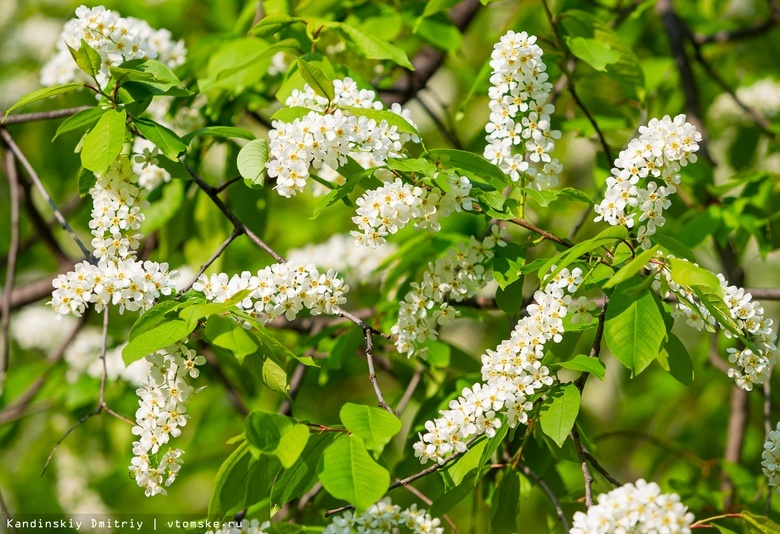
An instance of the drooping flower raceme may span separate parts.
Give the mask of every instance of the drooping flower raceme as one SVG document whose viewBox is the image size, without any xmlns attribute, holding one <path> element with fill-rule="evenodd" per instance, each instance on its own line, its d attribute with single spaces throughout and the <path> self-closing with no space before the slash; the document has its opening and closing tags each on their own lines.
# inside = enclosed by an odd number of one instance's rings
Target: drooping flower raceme
<svg viewBox="0 0 780 534">
<path fill-rule="evenodd" d="M 763 307 L 760 302 L 753 300 L 752 295 L 743 288 L 728 284 L 723 274 L 716 274 L 723 296 L 723 303 L 727 309 L 731 320 L 730 327 L 720 325 L 727 339 L 737 337 L 731 328 L 740 332 L 742 337 L 756 348 L 728 348 L 728 359 L 732 366 L 728 373 L 729 377 L 733 378 L 738 386 L 747 391 L 752 391 L 754 384 L 763 384 L 769 377 L 777 359 L 777 335 L 773 328 L 773 320 L 765 316 Z M 679 296 L 672 313 L 675 318 L 684 318 L 688 325 L 699 330 L 714 332 L 719 321 L 698 298 L 691 288 L 679 285 L 672 280 L 668 271 L 661 269 L 656 276 L 663 276 L 668 289 Z"/>
<path fill-rule="evenodd" d="M 386 236 L 397 232 L 413 221 L 417 229 L 427 229 L 433 232 L 440 230 L 439 219 L 447 216 L 454 211 L 471 210 L 473 200 L 469 195 L 472 186 L 467 178 L 448 174 L 444 175 L 440 174 L 449 188 L 443 193 L 437 186 L 431 190 L 404 182 L 399 178 L 392 182 L 388 182 L 376 189 L 368 191 L 356 201 L 357 206 L 356 215 L 351 219 L 359 226 L 359 231 L 350 232 L 355 238 L 356 244 L 372 248 L 384 245 Z"/>
<path fill-rule="evenodd" d="M 780 423 L 778 423 L 777 428 L 769 433 L 762 454 L 762 467 L 764 475 L 768 478 L 768 485 L 772 487 L 776 487 L 776 491 L 780 494 L 780 464 Z"/>
<path fill-rule="evenodd" d="M 598 215 L 594 221 L 604 220 L 611 225 L 621 225 L 631 228 L 638 225 L 637 238 L 646 250 L 652 246 L 648 237 L 656 232 L 656 228 L 666 223 L 662 213 L 672 204 L 668 197 L 676 192 L 676 186 L 680 181 L 679 170 L 690 162 L 696 163 L 701 135 L 692 124 L 686 121 L 686 116 L 682 114 L 672 119 L 667 115 L 660 119 L 653 118 L 646 126 L 639 127 L 639 137 L 632 139 L 616 160 L 611 176 L 606 180 L 607 190 L 601 203 L 594 208 Z"/>
<path fill-rule="evenodd" d="M 416 135 L 398 131 L 398 126 L 392 126 L 385 120 L 379 121 L 355 114 L 349 108 L 380 110 L 384 108 L 373 91 L 358 88 L 357 84 L 349 77 L 342 80 L 334 80 L 335 98 L 329 107 L 327 99 L 319 95 L 306 84 L 303 91 L 295 90 L 286 101 L 286 105 L 292 107 L 305 107 L 313 110 L 305 116 L 288 123 L 278 120 L 272 121 L 273 129 L 269 133 L 269 160 L 266 165 L 269 177 L 276 179 L 276 189 L 281 196 L 290 197 L 303 190 L 309 177 L 311 168 L 318 169 L 325 165 L 334 168 L 346 165 L 348 153 L 358 150 L 371 152 L 376 161 L 383 162 L 392 157 L 402 157 L 402 146 L 409 141 L 420 142 Z M 409 112 L 395 103 L 389 110 L 413 125 Z"/>
<path fill-rule="evenodd" d="M 529 397 L 545 386 L 550 386 L 554 380 L 547 367 L 541 364 L 545 344 L 551 340 L 555 343 L 561 342 L 564 327 L 562 318 L 568 314 L 571 296 L 566 293 L 574 293 L 582 281 L 581 270 L 576 268 L 571 271 L 563 268 L 542 290 L 535 292 L 534 301 L 527 309 L 529 315 L 519 321 L 508 339 L 504 341 L 494 350 L 488 350 L 482 357 L 482 382 L 463 389 L 461 396 L 449 402 L 449 408 L 440 412 L 441 416 L 425 423 L 426 432 L 414 446 L 415 454 L 423 464 L 432 459 L 442 465 L 449 454 L 466 451 L 468 441 L 473 437 L 484 434 L 492 438 L 502 424 L 501 414 L 511 428 L 528 421 L 527 413 L 532 407 Z"/>
<path fill-rule="evenodd" d="M 494 46 L 490 63 L 493 72 L 490 81 L 492 85 L 488 94 L 490 98 L 490 121 L 485 127 L 487 144 L 483 156 L 498 166 L 516 182 L 522 181 L 524 185 L 540 189 L 556 185 L 562 168 L 558 160 L 550 155 L 555 146 L 555 140 L 560 139 L 560 132 L 551 128 L 550 117 L 555 108 L 552 104 L 547 103 L 552 87 L 546 72 L 546 66 L 542 60 L 543 51 L 536 43 L 536 37 L 525 32 L 516 33 L 510 30 Z M 516 147 L 519 151 L 514 153 Z"/>
<path fill-rule="evenodd" d="M 149 309 L 161 295 L 170 295 L 174 290 L 174 282 L 178 275 L 175 271 L 168 272 L 168 264 L 149 261 L 138 261 L 135 256 L 142 236 L 139 230 L 144 218 L 141 208 L 146 206 L 142 191 L 137 184 L 137 177 L 132 171 L 129 161 L 125 158 L 119 158 L 104 176 L 98 176 L 95 186 L 90 189 L 93 205 L 90 227 L 93 235 L 94 256 L 98 260 L 96 264 L 85 261 L 75 265 L 75 270 L 58 276 L 53 282 L 54 290 L 49 304 L 61 315 L 81 316 L 88 304 L 93 304 L 99 313 L 108 304 L 118 306 L 119 312 Z"/>
<path fill-rule="evenodd" d="M 350 510 L 342 515 L 334 518 L 332 523 L 325 528 L 322 534 L 351 534 L 355 532 L 377 534 L 393 534 L 399 532 L 410 532 L 414 534 L 444 534 L 444 529 L 440 526 L 440 519 L 434 518 L 424 509 L 418 509 L 415 504 L 403 510 L 399 505 L 392 504 L 390 497 L 386 497 L 370 507 L 357 518 Z"/>
<path fill-rule="evenodd" d="M 616 532 L 643 534 L 659 533 L 680 534 L 690 534 L 694 516 L 681 501 L 678 495 L 673 493 L 662 493 L 658 484 L 640 479 L 634 484 L 628 483 L 598 497 L 598 503 L 588 509 L 587 513 L 575 512 L 570 534 L 602 534 Z"/>
<path fill-rule="evenodd" d="M 150 27 L 147 22 L 130 17 L 124 18 L 102 6 L 91 8 L 82 5 L 76 9 L 76 17 L 66 23 L 57 42 L 57 54 L 41 69 L 41 84 L 45 86 L 64 84 L 81 79 L 88 80 L 85 74 L 80 71 L 67 46 L 76 50 L 80 49 L 82 39 L 101 56 L 102 62 L 101 68 L 96 77 L 101 89 L 105 87 L 110 77 L 109 67 L 114 67 L 133 59 L 155 59 L 171 68 L 181 65 L 185 61 L 186 51 L 183 41 L 174 41 L 170 32 L 166 29 L 156 30 Z"/>
<path fill-rule="evenodd" d="M 480 242 L 473 237 L 468 245 L 461 243 L 447 251 L 446 255 L 429 264 L 421 283 L 411 283 L 412 289 L 404 298 L 400 305 L 397 323 L 391 328 L 391 333 L 396 336 L 395 346 L 399 353 L 406 354 L 410 357 L 415 354 L 424 356 L 425 348 L 421 345 L 428 340 L 435 340 L 438 336 L 437 325 L 444 325 L 459 316 L 460 312 L 449 304 L 449 300 L 460 302 L 477 294 L 493 277 L 485 271 L 485 261 L 493 257 L 493 249 L 496 245 L 505 246 L 503 239 L 505 231 L 499 232 L 493 226 L 494 232 Z"/>
<path fill-rule="evenodd" d="M 209 301 L 220 303 L 228 300 L 240 292 L 247 290 L 248 294 L 236 305 L 252 317 L 266 323 L 279 315 L 291 320 L 304 308 L 308 309 L 312 315 L 329 314 L 337 314 L 340 305 L 346 302 L 345 294 L 350 290 L 332 269 L 322 274 L 313 263 L 306 264 L 289 261 L 285 263 L 278 263 L 260 270 L 256 276 L 247 271 L 229 278 L 226 273 L 217 273 L 210 276 L 202 275 L 193 286 L 194 290 L 202 292 Z"/>
<path fill-rule="evenodd" d="M 381 250 L 371 250 L 361 247 L 356 247 L 353 238 L 348 234 L 335 234 L 326 241 L 316 244 L 308 244 L 299 248 L 288 250 L 285 256 L 290 261 L 301 263 L 308 263 L 311 258 L 316 258 L 317 267 L 339 272 L 346 284 L 352 286 L 376 282 L 381 279 L 381 274 L 377 270 L 381 263 L 397 250 L 397 245 L 390 243 L 386 244 Z"/>
<path fill-rule="evenodd" d="M 178 343 L 146 357 L 150 365 L 150 371 L 146 383 L 136 391 L 140 398 L 139 407 L 136 413 L 136 425 L 131 431 L 140 439 L 133 443 L 133 457 L 129 469 L 139 486 L 143 488 L 147 497 L 166 493 L 165 488 L 173 483 L 181 467 L 183 450 L 167 446 L 170 440 L 180 435 L 189 418 L 185 404 L 194 392 L 194 388 L 188 383 L 188 378 L 196 378 L 199 373 L 198 367 L 206 362 L 204 358 L 182 343 Z"/>
</svg>

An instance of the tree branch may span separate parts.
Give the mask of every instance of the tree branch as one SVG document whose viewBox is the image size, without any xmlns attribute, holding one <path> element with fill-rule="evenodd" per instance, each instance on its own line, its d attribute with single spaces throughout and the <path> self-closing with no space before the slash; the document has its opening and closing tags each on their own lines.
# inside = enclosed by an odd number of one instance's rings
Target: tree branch
<svg viewBox="0 0 780 534">
<path fill-rule="evenodd" d="M 28 175 L 44 198 L 46 199 L 63 229 L 67 231 L 79 247 L 87 260 L 94 264 L 95 259 L 70 226 L 54 202 L 37 174 L 31 165 L 13 139 L 5 128 L 0 128 L 0 136 L 9 149 L 21 163 Z"/>
<path fill-rule="evenodd" d="M 380 407 L 392 414 L 395 415 L 395 413 L 385 400 L 380 387 L 378 383 L 374 367 L 372 331 L 368 328 L 363 328 L 366 346 L 366 356 L 369 372 L 369 379 L 372 385 Z"/>
<path fill-rule="evenodd" d="M 243 233 L 242 229 L 234 226 L 232 233 L 228 237 L 219 247 L 215 252 L 200 268 L 198 272 L 187 286 L 180 290 L 179 294 L 184 294 L 191 288 L 204 273 L 222 254 L 226 249 L 237 237 Z"/>
<path fill-rule="evenodd" d="M 555 495 L 549 487 L 540 476 L 535 473 L 531 468 L 526 465 L 519 465 L 520 470 L 527 476 L 535 481 L 539 485 L 555 508 L 556 513 L 564 528 L 564 532 L 569 532 L 570 526 L 562 509 Z"/>
<path fill-rule="evenodd" d="M 399 414 L 403 412 L 411 399 L 421 379 L 423 371 L 423 366 L 418 365 L 410 381 L 396 408 L 396 413 Z"/>
<path fill-rule="evenodd" d="M 57 110 L 13 115 L 8 116 L 2 123 L 3 126 L 7 125 L 24 123 L 36 121 L 57 119 L 71 116 L 79 112 L 93 108 L 90 106 L 81 106 L 77 107 Z M 0 115 L 5 115 L 5 112 L 0 111 Z"/>
<path fill-rule="evenodd" d="M 10 319 L 11 305 L 19 244 L 19 208 L 20 200 L 18 175 L 15 156 L 10 153 L 6 159 L 6 174 L 8 179 L 10 192 L 10 219 L 9 223 L 10 233 L 9 250 L 6 267 L 6 275 L 1 307 L 2 316 L 1 325 L 2 344 L 0 346 L 0 396 L 2 396 L 9 366 L 10 352 Z"/>
</svg>

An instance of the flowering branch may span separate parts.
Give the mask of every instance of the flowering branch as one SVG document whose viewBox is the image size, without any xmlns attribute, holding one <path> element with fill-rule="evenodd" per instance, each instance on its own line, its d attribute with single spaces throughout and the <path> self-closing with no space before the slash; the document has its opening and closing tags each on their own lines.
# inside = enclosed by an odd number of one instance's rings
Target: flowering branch
<svg viewBox="0 0 780 534">
<path fill-rule="evenodd" d="M 88 261 L 94 262 L 94 258 L 61 213 L 33 168 L 11 136 L 5 128 L 0 128 L 0 134 L 5 144 L 21 163 L 41 194 L 47 201 L 63 229 L 67 231 L 79 247 Z"/>
<path fill-rule="evenodd" d="M 16 157 L 10 152 L 6 159 L 6 175 L 9 181 L 10 197 L 10 239 L 5 283 L 2 301 L 2 322 L 0 327 L 2 331 L 2 345 L 0 345 L 0 396 L 3 392 L 5 380 L 9 364 L 10 350 L 10 340 L 9 335 L 12 288 L 14 284 L 16 264 L 19 246 L 19 185 L 16 162 Z"/>
</svg>

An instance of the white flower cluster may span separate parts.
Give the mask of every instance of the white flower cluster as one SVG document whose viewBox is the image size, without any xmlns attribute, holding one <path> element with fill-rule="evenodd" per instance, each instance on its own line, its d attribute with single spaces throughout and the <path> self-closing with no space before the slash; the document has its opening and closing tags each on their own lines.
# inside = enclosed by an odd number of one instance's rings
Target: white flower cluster
<svg viewBox="0 0 780 534">
<path fill-rule="evenodd" d="M 399 505 L 394 505 L 389 497 L 385 498 L 368 508 L 364 513 L 357 517 L 351 512 L 346 512 L 342 515 L 334 518 L 333 522 L 324 529 L 323 534 L 350 534 L 354 532 L 376 534 L 394 534 L 403 529 L 414 534 L 444 534 L 444 529 L 440 526 L 440 519 L 434 518 L 424 509 L 417 509 L 416 503 L 404 510 Z"/>
<path fill-rule="evenodd" d="M 151 142 L 141 137 L 136 137 L 133 144 L 133 153 L 136 154 L 133 158 L 132 170 L 138 177 L 138 184 L 150 192 L 164 183 L 170 182 L 171 176 L 169 172 L 163 168 L 159 166 L 159 149 Z"/>
<path fill-rule="evenodd" d="M 684 113 L 672 119 L 668 115 L 660 119 L 652 118 L 647 125 L 639 128 L 640 136 L 632 139 L 616 160 L 611 176 L 606 180 L 607 190 L 601 203 L 594 208 L 598 215 L 594 221 L 604 220 L 611 225 L 621 225 L 631 228 L 638 225 L 637 238 L 644 249 L 651 248 L 649 236 L 655 233 L 657 228 L 666 223 L 662 212 L 672 204 L 667 197 L 675 193 L 680 180 L 679 169 L 691 162 L 696 163 L 701 135 L 691 123 L 687 122 Z M 646 180 L 646 189 L 640 185 L 640 180 Z"/>
<path fill-rule="evenodd" d="M 411 284 L 412 289 L 404 298 L 400 305 L 397 322 L 392 326 L 391 333 L 396 336 L 395 346 L 399 353 L 406 354 L 409 358 L 416 352 L 422 357 L 425 353 L 425 348 L 420 346 L 428 340 L 434 340 L 438 338 L 437 325 L 444 325 L 459 316 L 460 312 L 448 303 L 450 299 L 458 302 L 476 295 L 492 278 L 491 274 L 485 272 L 484 262 L 493 257 L 493 249 L 496 245 L 507 246 L 503 239 L 506 234 L 505 229 L 499 232 L 497 227 L 493 225 L 491 234 L 480 242 L 472 236 L 468 245 L 462 242 L 455 248 L 448 249 L 445 256 L 437 258 L 435 262 L 430 262 L 421 283 L 415 282 Z"/>
<path fill-rule="evenodd" d="M 503 422 L 498 415 L 503 414 L 508 425 L 513 428 L 520 423 L 525 424 L 528 418 L 527 413 L 532 407 L 529 397 L 545 386 L 552 385 L 554 378 L 550 376 L 548 368 L 541 364 L 544 346 L 550 340 L 556 343 L 561 341 L 564 329 L 563 318 L 568 314 L 571 297 L 567 293 L 574 293 L 582 282 L 581 270 L 577 267 L 571 271 L 563 269 L 546 285 L 543 291 L 537 291 L 534 296 L 534 303 L 526 308 L 529 315 L 520 320 L 507 340 L 503 341 L 495 350 L 488 350 L 482 357 L 482 382 L 463 389 L 460 397 L 449 402 L 449 409 L 440 411 L 441 417 L 425 423 L 426 432 L 414 446 L 415 454 L 423 464 L 432 459 L 442 465 L 449 454 L 466 451 L 466 443 L 471 437 L 484 434 L 492 438 Z"/>
<path fill-rule="evenodd" d="M 465 177 L 448 174 L 443 176 L 449 188 L 443 193 L 437 186 L 430 190 L 421 186 L 414 186 L 397 178 L 392 182 L 388 182 L 376 189 L 366 191 L 356 202 L 357 206 L 356 215 L 351 220 L 359 226 L 359 231 L 349 232 L 355 237 L 355 241 L 359 246 L 374 248 L 386 244 L 385 236 L 395 233 L 413 221 L 416 229 L 427 229 L 433 232 L 440 230 L 439 218 L 449 216 L 453 211 L 472 210 L 473 198 L 469 196 L 472 186 L 470 181 Z"/>
<path fill-rule="evenodd" d="M 419 142 L 418 136 L 398 131 L 397 126 L 390 126 L 386 120 L 379 121 L 352 114 L 348 109 L 332 109 L 339 106 L 379 110 L 383 108 L 373 91 L 358 88 L 357 84 L 349 77 L 342 80 L 334 80 L 335 98 L 328 110 L 328 101 L 306 85 L 303 91 L 295 90 L 286 101 L 286 105 L 292 107 L 302 106 L 312 109 L 305 117 L 297 118 L 290 124 L 276 119 L 272 124 L 274 129 L 269 132 L 269 160 L 266 164 L 269 177 L 276 178 L 276 189 L 281 196 L 290 197 L 303 190 L 309 176 L 311 166 L 318 170 L 324 163 L 334 169 L 346 164 L 348 154 L 357 150 L 370 151 L 377 162 L 383 162 L 392 157 L 401 157 L 403 145 L 409 141 Z M 408 110 L 403 110 L 399 104 L 393 104 L 390 111 L 400 116 L 413 125 Z"/>
<path fill-rule="evenodd" d="M 765 78 L 750 85 L 737 88 L 736 95 L 740 101 L 760 114 L 770 120 L 780 116 L 780 82 L 769 78 Z M 729 124 L 741 124 L 753 121 L 737 103 L 732 96 L 726 93 L 721 93 L 713 102 L 709 110 L 710 114 L 714 120 Z"/>
<path fill-rule="evenodd" d="M 365 169 L 374 168 L 384 165 L 385 161 L 376 159 L 371 152 L 353 151 L 348 155 L 358 164 Z M 346 184 L 346 177 L 339 173 L 338 171 L 323 163 L 317 173 L 319 178 L 336 186 L 340 186 Z M 372 175 L 379 180 L 386 181 L 391 180 L 394 176 L 390 170 L 385 168 L 377 168 Z M 313 182 L 312 194 L 316 197 L 324 196 L 333 188 L 327 187 L 320 182 Z"/>
<path fill-rule="evenodd" d="M 350 289 L 332 269 L 322 274 L 313 263 L 306 264 L 289 261 L 285 263 L 278 263 L 260 270 L 254 275 L 247 271 L 228 279 L 227 273 L 220 273 L 200 276 L 193 289 L 203 293 L 208 300 L 219 303 L 225 302 L 243 290 L 249 293 L 236 305 L 264 323 L 282 315 L 292 321 L 304 307 L 314 315 L 338 313 L 340 305 L 346 302 L 345 294 Z"/>
<path fill-rule="evenodd" d="M 99 260 L 96 265 L 86 261 L 76 264 L 75 270 L 58 276 L 53 282 L 54 290 L 49 304 L 60 314 L 80 316 L 91 302 L 99 313 L 109 303 L 118 306 L 121 314 L 125 309 L 132 311 L 149 309 L 161 295 L 170 295 L 174 290 L 174 282 L 178 275 L 175 271 L 168 272 L 168 264 L 149 261 L 142 262 L 135 259 L 135 250 L 139 245 L 142 235 L 138 232 L 144 219 L 141 209 L 145 204 L 128 160 L 120 157 L 111 167 L 105 176 L 98 177 L 95 185 L 90 191 L 93 201 L 92 219 L 89 224 L 93 235 L 94 256 Z"/>
<path fill-rule="evenodd" d="M 640 479 L 634 484 L 628 483 L 598 497 L 598 503 L 588 509 L 587 513 L 575 512 L 573 519 L 573 526 L 569 534 L 601 534 L 617 532 L 644 534 L 666 533 L 671 534 L 689 534 L 694 517 L 680 501 L 679 495 L 662 493 L 658 484 Z"/>
<path fill-rule="evenodd" d="M 205 358 L 180 342 L 146 357 L 150 365 L 150 370 L 146 383 L 135 391 L 140 397 L 138 410 L 136 412 L 136 425 L 131 432 L 140 438 L 133 443 L 133 457 L 129 469 L 139 486 L 144 488 L 146 497 L 166 493 L 164 486 L 171 486 L 181 467 L 183 450 L 169 447 L 163 452 L 163 448 L 171 439 L 179 436 L 189 417 L 185 404 L 195 391 L 187 382 L 186 377 L 196 378 L 199 374 L 198 366 L 205 364 Z"/>
<path fill-rule="evenodd" d="M 762 467 L 764 475 L 768 478 L 768 485 L 772 487 L 778 487 L 776 491 L 780 494 L 780 464 L 780 423 L 778 423 L 777 428 L 769 433 L 762 454 Z"/>
<path fill-rule="evenodd" d="M 76 11 L 76 17 L 66 23 L 57 42 L 57 54 L 41 69 L 41 84 L 45 86 L 64 84 L 84 77 L 72 57 L 68 47 L 78 50 L 83 40 L 101 56 L 102 66 L 96 77 L 101 89 L 105 87 L 110 77 L 109 67 L 118 66 L 126 61 L 134 59 L 155 59 L 173 68 L 185 62 L 186 50 L 183 41 L 173 41 L 170 31 L 165 29 L 157 30 L 151 28 L 147 22 L 130 17 L 124 18 L 102 6 L 91 9 L 81 5 Z"/>
<path fill-rule="evenodd" d="M 239 523 L 232 522 L 228 525 L 224 525 L 214 531 L 210 530 L 204 534 L 266 534 L 266 529 L 270 528 L 271 524 L 269 520 L 262 523 L 257 519 L 244 519 Z"/>
<path fill-rule="evenodd" d="M 347 285 L 351 286 L 363 284 L 367 284 L 380 278 L 377 268 L 390 256 L 397 250 L 397 245 L 390 243 L 378 251 L 369 250 L 362 247 L 355 247 L 353 238 L 347 234 L 334 234 L 327 241 L 316 244 L 308 244 L 300 248 L 288 250 L 286 256 L 289 261 L 300 263 L 308 263 L 312 258 L 316 258 L 316 263 L 320 268 L 337 271 L 342 277 Z"/>
<path fill-rule="evenodd" d="M 497 165 L 516 182 L 522 178 L 524 185 L 540 189 L 556 185 L 562 168 L 558 160 L 550 155 L 561 135 L 559 131 L 551 129 L 550 116 L 555 110 L 553 105 L 547 103 L 552 87 L 542 57 L 543 51 L 536 43 L 537 37 L 524 32 L 516 33 L 510 30 L 494 46 L 490 62 L 493 72 L 490 81 L 492 85 L 488 93 L 490 100 L 490 120 L 485 128 L 487 145 L 484 151 L 484 157 Z M 513 154 L 515 145 L 521 149 L 519 153 Z"/>
<path fill-rule="evenodd" d="M 755 384 L 762 384 L 768 379 L 778 356 L 777 335 L 772 326 L 774 320 L 764 315 L 764 309 L 760 302 L 753 300 L 750 293 L 741 288 L 728 284 L 723 274 L 717 274 L 725 305 L 731 318 L 747 340 L 754 344 L 758 353 L 748 348 L 740 349 L 732 348 L 728 349 L 730 363 L 736 366 L 729 369 L 728 376 L 734 379 L 738 387 L 750 392 Z M 674 282 L 667 271 L 660 270 L 658 276 L 663 276 L 669 290 L 679 296 L 672 314 L 676 318 L 684 318 L 689 326 L 699 330 L 715 331 L 718 321 L 698 299 L 692 290 Z M 729 329 L 722 327 L 727 338 L 736 337 Z"/>
</svg>

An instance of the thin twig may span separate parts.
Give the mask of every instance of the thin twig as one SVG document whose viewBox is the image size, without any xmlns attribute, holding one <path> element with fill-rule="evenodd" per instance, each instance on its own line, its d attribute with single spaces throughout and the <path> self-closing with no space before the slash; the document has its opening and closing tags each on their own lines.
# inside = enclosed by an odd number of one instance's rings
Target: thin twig
<svg viewBox="0 0 780 534">
<path fill-rule="evenodd" d="M 431 119 L 439 130 L 455 148 L 462 149 L 462 144 L 454 131 L 453 131 L 445 125 L 443 121 L 430 107 L 421 97 L 422 92 L 418 92 L 414 98 L 420 105 L 426 113 Z"/>
<path fill-rule="evenodd" d="M 413 486 L 407 485 L 406 484 L 405 488 L 411 493 L 426 504 L 426 506 L 431 507 L 433 503 L 433 501 L 419 490 Z M 457 534 L 458 530 L 456 526 L 452 520 L 447 514 L 443 514 L 442 518 L 443 517 L 447 522 L 449 524 L 453 534 Z"/>
<path fill-rule="evenodd" d="M 240 175 L 229 180 L 218 187 L 214 188 L 217 193 L 221 193 L 233 184 L 237 182 L 243 178 Z"/>
<path fill-rule="evenodd" d="M 79 112 L 93 108 L 90 106 L 82 106 L 78 107 L 57 110 L 31 113 L 12 115 L 5 118 L 2 125 L 18 124 L 36 121 L 56 119 L 71 116 Z M 0 111 L 0 117 L 6 113 L 1 111 Z"/>
<path fill-rule="evenodd" d="M 587 449 L 583 446 L 582 450 L 583 454 L 590 464 L 593 467 L 609 482 L 616 487 L 623 485 L 618 480 L 607 471 Z"/>
<path fill-rule="evenodd" d="M 531 478 L 539 485 L 555 508 L 556 513 L 564 528 L 564 532 L 569 532 L 570 528 L 568 521 L 555 495 L 549 487 L 540 476 L 535 473 L 531 468 L 526 465 L 519 465 L 520 470 L 527 476 Z"/>
<path fill-rule="evenodd" d="M 0 136 L 10 150 L 22 164 L 31 180 L 32 180 L 41 194 L 47 201 L 63 229 L 67 231 L 79 247 L 87 260 L 91 262 L 96 261 L 89 251 L 66 220 L 54 202 L 37 174 L 18 146 L 5 128 L 0 128 Z"/>
<path fill-rule="evenodd" d="M 419 383 L 423 372 L 423 366 L 418 365 L 401 399 L 400 399 L 396 408 L 396 413 L 399 414 L 403 412 L 411 399 Z"/>
<path fill-rule="evenodd" d="M 302 363 L 298 363 L 296 366 L 290 379 L 288 396 L 284 400 L 280 406 L 278 413 L 284 415 L 290 415 L 292 410 L 292 404 L 291 400 L 294 400 L 301 386 L 306 373 L 307 366 Z M 311 335 L 315 335 L 313 331 Z"/>
<path fill-rule="evenodd" d="M 4 499 L 1 490 L 0 493 L 0 507 L 2 510 L 3 515 L 6 519 L 6 523 L 10 526 L 11 530 L 16 534 L 20 533 L 19 532 L 15 524 L 11 519 L 12 517 L 8 509 Z"/>
<path fill-rule="evenodd" d="M 592 488 L 593 478 L 589 470 L 587 459 L 585 455 L 585 450 L 580 438 L 579 433 L 575 426 L 570 435 L 575 444 L 576 452 L 581 465 L 585 486 L 585 501 L 586 507 L 590 508 L 593 504 Z"/>
<path fill-rule="evenodd" d="M 366 327 L 364 330 L 364 334 L 366 346 L 366 356 L 369 372 L 369 379 L 372 384 L 374 390 L 378 401 L 378 406 L 395 415 L 395 413 L 385 400 L 377 379 L 374 366 L 373 353 L 373 346 L 372 331 Z"/>
<path fill-rule="evenodd" d="M 12 290 L 14 283 L 19 243 L 19 183 L 15 156 L 10 152 L 6 159 L 6 174 L 9 182 L 10 196 L 10 237 L 6 276 L 2 301 L 2 320 L 1 325 L 2 345 L 0 345 L 0 397 L 3 393 L 5 381 L 9 366 L 10 352 L 10 317 Z"/>
<path fill-rule="evenodd" d="M 224 241 L 210 258 L 200 267 L 199 271 L 188 285 L 183 288 L 179 293 L 182 294 L 187 292 L 197 281 L 200 277 L 222 254 L 231 243 L 244 232 L 240 227 L 235 227 L 229 237 Z"/>
<path fill-rule="evenodd" d="M 568 248 L 572 247 L 573 243 L 567 239 L 561 238 L 547 231 L 540 228 L 524 219 L 512 219 L 507 222 L 509 222 L 527 229 L 549 240 Z"/>
</svg>

